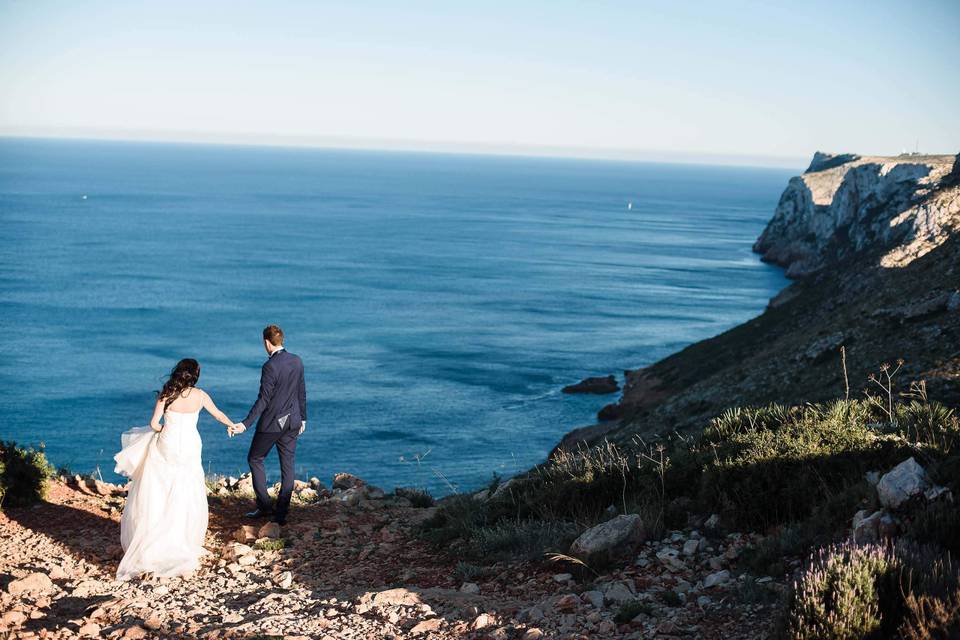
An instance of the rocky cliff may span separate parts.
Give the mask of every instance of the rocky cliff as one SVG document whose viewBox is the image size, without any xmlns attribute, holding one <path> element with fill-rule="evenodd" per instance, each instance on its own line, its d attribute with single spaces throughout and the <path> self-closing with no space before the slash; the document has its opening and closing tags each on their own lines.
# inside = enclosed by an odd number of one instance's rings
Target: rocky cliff
<svg viewBox="0 0 960 640">
<path fill-rule="evenodd" d="M 943 193 L 942 184 L 957 177 L 960 167 L 957 157 L 906 155 L 894 157 L 862 157 L 850 154 L 834 155 L 817 152 L 805 174 L 792 179 L 783 193 L 772 219 L 753 248 L 766 260 L 786 267 L 788 277 L 802 277 L 855 254 L 874 249 L 888 251 L 882 259 L 885 266 L 901 265 L 928 252 L 960 228 L 960 199 Z"/>
<path fill-rule="evenodd" d="M 911 381 L 925 380 L 932 397 L 949 404 L 960 404 L 960 158 L 953 156 L 905 156 L 888 158 L 817 154 L 806 173 L 789 181 L 771 220 L 754 247 L 766 260 L 785 266 L 796 281 L 772 300 L 764 314 L 718 336 L 700 342 L 647 367 L 626 372 L 622 398 L 600 411 L 599 423 L 570 432 L 559 445 L 565 447 L 608 440 L 628 442 L 636 433 L 645 437 L 677 430 L 697 431 L 727 407 L 776 402 L 788 404 L 842 397 L 846 390 L 840 348 L 844 346 L 851 393 L 856 396 L 882 363 L 905 359 L 898 383 L 903 391 Z"/>
</svg>

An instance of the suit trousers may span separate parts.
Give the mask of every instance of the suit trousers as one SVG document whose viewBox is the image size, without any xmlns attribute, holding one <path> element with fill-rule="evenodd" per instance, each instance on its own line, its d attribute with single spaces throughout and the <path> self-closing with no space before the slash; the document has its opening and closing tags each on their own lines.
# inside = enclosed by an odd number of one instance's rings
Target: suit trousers
<svg viewBox="0 0 960 640">
<path fill-rule="evenodd" d="M 263 432 L 258 430 L 253 436 L 248 455 L 248 462 L 251 472 L 257 507 L 264 512 L 274 511 L 275 520 L 282 522 L 286 519 L 293 492 L 295 476 L 295 452 L 300 425 L 295 426 L 288 423 L 288 428 L 280 432 Z M 264 460 L 275 444 L 277 449 L 281 468 L 281 487 L 274 507 L 267 490 L 264 466 Z"/>
</svg>

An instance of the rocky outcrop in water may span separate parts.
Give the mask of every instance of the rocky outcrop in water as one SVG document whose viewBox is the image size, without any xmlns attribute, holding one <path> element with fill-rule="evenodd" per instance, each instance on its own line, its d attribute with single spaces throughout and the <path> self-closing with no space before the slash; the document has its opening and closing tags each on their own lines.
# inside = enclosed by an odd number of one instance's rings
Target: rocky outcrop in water
<svg viewBox="0 0 960 640">
<path fill-rule="evenodd" d="M 960 159 L 955 156 L 904 155 L 893 157 L 862 157 L 851 154 L 833 155 L 817 152 L 805 174 L 791 179 L 780 200 L 772 219 L 754 246 L 754 250 L 762 255 L 764 260 L 786 267 L 788 277 L 803 277 L 857 253 L 876 251 L 881 253 L 883 266 L 901 266 L 939 246 L 951 233 L 960 228 L 960 202 L 954 197 L 946 197 L 941 187 L 960 178 Z"/>
<path fill-rule="evenodd" d="M 563 387 L 562 392 L 566 394 L 594 394 L 603 395 L 617 392 L 620 388 L 614 376 L 609 375 L 600 377 L 588 377 L 578 383 Z"/>
</svg>

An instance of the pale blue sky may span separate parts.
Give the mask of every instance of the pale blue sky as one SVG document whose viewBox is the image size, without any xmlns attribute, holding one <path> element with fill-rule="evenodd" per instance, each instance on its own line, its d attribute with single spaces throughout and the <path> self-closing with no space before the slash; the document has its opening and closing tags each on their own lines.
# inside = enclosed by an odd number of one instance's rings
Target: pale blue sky
<svg viewBox="0 0 960 640">
<path fill-rule="evenodd" d="M 710 158 L 734 155 L 806 158 L 816 149 L 884 154 L 915 148 L 930 152 L 960 152 L 960 1 L 870 2 L 369 2 L 161 2 L 0 0 L 0 135 L 50 135 L 528 152 L 619 157 Z"/>
</svg>

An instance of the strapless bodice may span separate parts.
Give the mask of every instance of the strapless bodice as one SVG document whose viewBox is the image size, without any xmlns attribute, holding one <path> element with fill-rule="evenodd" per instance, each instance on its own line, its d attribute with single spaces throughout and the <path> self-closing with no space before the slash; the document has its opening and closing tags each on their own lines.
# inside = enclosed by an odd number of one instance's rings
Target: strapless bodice
<svg viewBox="0 0 960 640">
<path fill-rule="evenodd" d="M 168 462 L 176 464 L 190 463 L 200 460 L 202 443 L 197 427 L 199 415 L 199 411 L 187 413 L 168 410 L 164 415 L 164 429 L 160 432 L 157 444 L 159 451 Z"/>
</svg>

